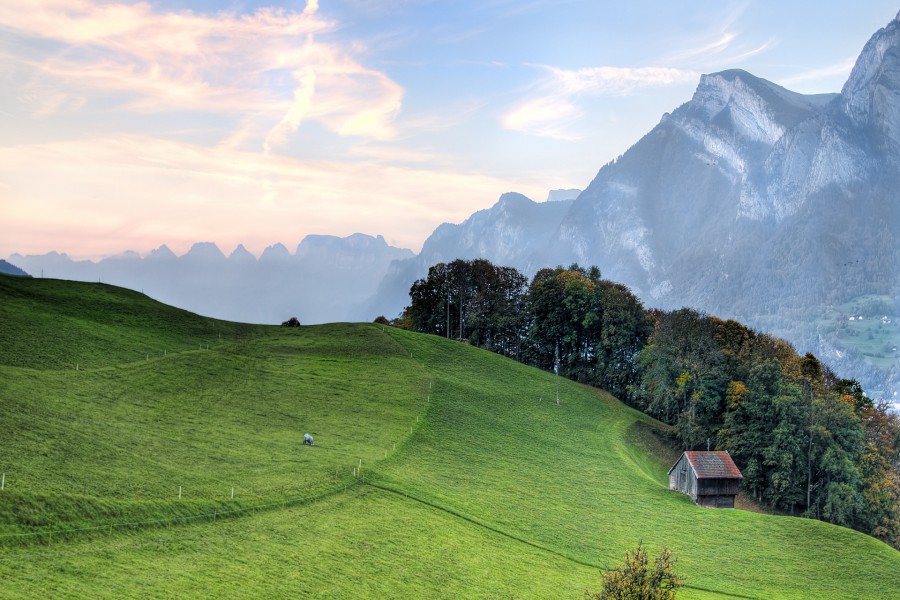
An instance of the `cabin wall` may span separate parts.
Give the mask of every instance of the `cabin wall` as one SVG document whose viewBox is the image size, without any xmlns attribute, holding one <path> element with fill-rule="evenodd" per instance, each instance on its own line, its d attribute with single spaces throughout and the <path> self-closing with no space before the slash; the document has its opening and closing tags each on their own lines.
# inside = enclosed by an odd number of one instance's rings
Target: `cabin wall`
<svg viewBox="0 0 900 600">
<path fill-rule="evenodd" d="M 669 481 L 670 489 L 675 490 L 688 495 L 695 501 L 697 500 L 697 478 L 685 455 L 684 454 L 669 474 Z"/>
<path fill-rule="evenodd" d="M 740 480 L 732 479 L 715 479 L 705 478 L 699 480 L 697 493 L 701 496 L 706 495 L 718 496 L 719 495 L 729 495 L 733 496 L 738 494 L 740 490 Z"/>
<path fill-rule="evenodd" d="M 696 501 L 699 506 L 713 508 L 734 508 L 735 502 L 735 495 L 700 495 Z"/>
</svg>

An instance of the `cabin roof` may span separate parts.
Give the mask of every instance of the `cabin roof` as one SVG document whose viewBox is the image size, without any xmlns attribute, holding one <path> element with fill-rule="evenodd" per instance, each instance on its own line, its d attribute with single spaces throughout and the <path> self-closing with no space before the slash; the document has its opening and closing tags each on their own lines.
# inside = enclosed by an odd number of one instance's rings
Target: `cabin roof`
<svg viewBox="0 0 900 600">
<path fill-rule="evenodd" d="M 687 458 L 698 478 L 739 479 L 744 478 L 727 451 L 685 451 L 683 455 Z M 675 468 L 674 465 L 670 471 Z"/>
</svg>

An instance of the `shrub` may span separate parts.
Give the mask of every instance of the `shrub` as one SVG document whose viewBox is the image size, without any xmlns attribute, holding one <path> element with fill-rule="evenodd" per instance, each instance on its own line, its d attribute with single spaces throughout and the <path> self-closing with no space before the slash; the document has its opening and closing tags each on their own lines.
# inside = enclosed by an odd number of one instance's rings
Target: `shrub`
<svg viewBox="0 0 900 600">
<path fill-rule="evenodd" d="M 603 590 L 598 594 L 586 593 L 588 600 L 675 600 L 677 589 L 684 586 L 684 579 L 674 571 L 675 560 L 668 548 L 664 546 L 651 567 L 648 555 L 641 542 L 638 546 L 633 552 L 626 551 L 624 564 L 619 564 L 613 569 L 606 571 L 603 576 Z"/>
</svg>

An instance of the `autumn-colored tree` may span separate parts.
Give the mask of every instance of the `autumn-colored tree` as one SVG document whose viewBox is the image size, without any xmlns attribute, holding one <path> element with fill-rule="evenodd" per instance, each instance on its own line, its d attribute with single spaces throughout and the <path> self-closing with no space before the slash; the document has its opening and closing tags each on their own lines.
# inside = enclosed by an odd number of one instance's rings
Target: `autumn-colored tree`
<svg viewBox="0 0 900 600">
<path fill-rule="evenodd" d="M 640 542 L 634 551 L 625 551 L 625 561 L 614 568 L 606 571 L 603 576 L 603 590 L 598 593 L 585 593 L 588 600 L 674 600 L 678 589 L 684 586 L 684 578 L 675 572 L 675 559 L 668 548 L 664 546 L 651 566 L 649 554 Z"/>
</svg>

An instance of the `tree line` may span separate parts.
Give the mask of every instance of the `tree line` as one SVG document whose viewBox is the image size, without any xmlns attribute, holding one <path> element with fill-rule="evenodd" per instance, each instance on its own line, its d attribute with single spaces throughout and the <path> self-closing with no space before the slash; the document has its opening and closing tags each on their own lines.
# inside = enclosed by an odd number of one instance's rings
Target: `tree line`
<svg viewBox="0 0 900 600">
<path fill-rule="evenodd" d="M 723 320 L 686 308 L 669 312 L 646 309 L 625 285 L 602 279 L 599 268 L 574 266 L 540 269 L 530 281 L 514 268 L 497 266 L 484 259 L 460 260 L 431 266 L 427 276 L 413 283 L 410 290 L 411 303 L 393 323 L 404 328 L 460 340 L 577 381 L 605 389 L 623 401 L 672 426 L 673 435 L 684 449 L 727 449 L 742 471 L 744 492 L 773 509 L 854 528 L 900 548 L 900 421 L 887 407 L 866 397 L 857 381 L 840 378 L 810 353 L 800 356 L 789 343 L 731 320 Z"/>
</svg>

